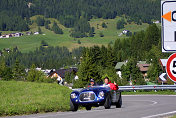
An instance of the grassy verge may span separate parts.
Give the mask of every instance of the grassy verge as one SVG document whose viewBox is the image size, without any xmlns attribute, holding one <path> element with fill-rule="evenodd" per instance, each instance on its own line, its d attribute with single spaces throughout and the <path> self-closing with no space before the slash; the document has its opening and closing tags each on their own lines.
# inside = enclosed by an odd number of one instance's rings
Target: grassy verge
<svg viewBox="0 0 176 118">
<path fill-rule="evenodd" d="M 0 81 L 0 116 L 12 115 L 29 114 L 42 112 L 61 111 L 68 111 L 69 109 L 69 95 L 71 92 L 71 90 L 66 87 L 57 85 L 56 83 L 51 84 L 45 83 L 36 83 L 26 82 L 6 81 Z"/>
<path fill-rule="evenodd" d="M 176 95 L 176 92 L 173 90 L 162 90 L 164 91 L 161 90 L 156 92 L 154 91 L 142 91 L 132 92 L 134 91 L 128 92 L 122 92 L 122 95 L 142 95 L 140 94 L 144 95 L 142 94 L 146 95 L 148 94 L 159 95 Z"/>
</svg>

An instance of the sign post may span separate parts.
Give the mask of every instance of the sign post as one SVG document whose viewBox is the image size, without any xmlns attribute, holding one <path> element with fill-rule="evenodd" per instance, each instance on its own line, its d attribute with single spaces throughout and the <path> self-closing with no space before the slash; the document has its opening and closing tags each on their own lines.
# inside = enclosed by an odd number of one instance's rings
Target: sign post
<svg viewBox="0 0 176 118">
<path fill-rule="evenodd" d="M 162 0 L 161 3 L 161 13 L 162 19 L 161 17 L 162 33 L 162 52 L 176 52 L 176 0 Z"/>
</svg>

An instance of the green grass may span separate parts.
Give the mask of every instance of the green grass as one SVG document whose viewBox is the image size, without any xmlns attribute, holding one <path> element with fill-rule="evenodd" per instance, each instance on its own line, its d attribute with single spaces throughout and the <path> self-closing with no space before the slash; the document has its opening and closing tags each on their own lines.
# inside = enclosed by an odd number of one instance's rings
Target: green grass
<svg viewBox="0 0 176 118">
<path fill-rule="evenodd" d="M 71 92 L 71 90 L 66 87 L 57 85 L 56 83 L 48 84 L 50 83 L 40 83 L 24 82 L 18 81 L 20 82 L 12 81 L 0 81 L 0 116 L 12 115 L 29 114 L 42 112 L 61 111 L 68 111 L 69 109 L 69 96 Z"/>
<path fill-rule="evenodd" d="M 116 29 L 116 22 L 121 18 L 119 17 L 118 17 L 114 19 L 92 19 L 89 21 L 91 26 L 94 27 L 95 27 L 95 33 L 96 33 L 94 37 L 89 37 L 81 38 L 74 40 L 74 38 L 69 36 L 71 35 L 70 34 L 71 28 L 66 28 L 62 25 L 57 20 L 53 18 L 49 18 L 49 19 L 51 22 L 51 23 L 50 27 L 55 20 L 62 29 L 64 33 L 63 35 L 55 34 L 51 31 L 48 30 L 43 27 L 41 27 L 41 29 L 44 35 L 35 35 L 27 36 L 17 37 L 6 39 L 0 39 L 0 50 L 6 48 L 12 48 L 16 46 L 18 47 L 20 51 L 25 52 L 27 52 L 32 51 L 36 49 L 36 47 L 39 47 L 42 40 L 45 40 L 51 46 L 65 46 L 69 48 L 71 50 L 75 48 L 77 48 L 81 46 L 90 47 L 94 45 L 105 45 L 105 46 L 111 42 L 113 42 L 118 38 L 127 38 L 124 35 L 119 37 L 118 35 L 125 29 L 128 30 L 132 31 L 130 32 L 135 32 L 139 31 L 144 30 L 148 27 L 148 24 L 137 25 L 133 23 L 129 24 L 126 25 L 124 29 L 119 30 Z M 33 23 L 30 27 L 30 28 L 32 32 L 37 31 L 38 28 L 37 27 L 35 23 Z M 102 26 L 101 26 L 104 21 L 106 23 L 108 27 L 106 28 L 102 28 Z M 10 32 L 12 31 L 4 31 L 6 32 L 2 32 L 2 34 L 12 33 Z M 99 34 L 101 31 L 104 35 L 104 37 L 100 37 Z M 31 17 L 31 20 L 35 20 L 37 16 L 33 16 L 35 17 Z M 78 40 L 82 41 L 81 42 L 81 44 L 78 44 Z M 99 24 L 98 26 L 97 28 L 97 24 Z"/>
<path fill-rule="evenodd" d="M 70 97 L 69 96 L 72 91 L 73 90 L 68 89 L 67 87 L 61 86 L 55 83 L 38 83 L 32 82 L 12 81 L 0 81 L 0 116 L 17 115 L 27 114 L 40 113 L 49 112 L 56 111 L 54 112 L 61 111 L 69 111 L 69 101 Z M 122 92 L 122 95 L 130 95 L 149 94 L 153 94 L 172 95 L 176 95 L 176 92 L 167 90 L 168 91 L 160 91 L 156 92 L 152 91 L 146 92 Z"/>
<path fill-rule="evenodd" d="M 176 115 L 173 116 L 169 118 L 176 118 Z"/>
<path fill-rule="evenodd" d="M 154 91 L 142 91 L 132 92 L 134 91 L 128 92 L 122 92 L 122 95 L 145 95 L 149 94 L 158 95 L 176 95 L 176 92 L 173 90 L 162 90 L 164 91 L 161 90 L 156 92 Z"/>
</svg>

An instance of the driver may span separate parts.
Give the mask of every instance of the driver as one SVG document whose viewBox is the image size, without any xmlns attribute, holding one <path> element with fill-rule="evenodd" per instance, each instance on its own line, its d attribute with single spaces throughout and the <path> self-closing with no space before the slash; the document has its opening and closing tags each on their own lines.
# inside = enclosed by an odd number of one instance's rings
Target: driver
<svg viewBox="0 0 176 118">
<path fill-rule="evenodd" d="M 114 83 L 111 83 L 111 80 L 110 82 L 108 77 L 105 77 L 104 80 L 104 85 L 102 86 L 109 86 L 111 90 L 118 90 L 119 89 L 117 84 L 116 84 L 114 80 Z"/>
<path fill-rule="evenodd" d="M 90 87 L 96 86 L 94 79 L 90 79 L 90 84 L 87 86 Z"/>
</svg>

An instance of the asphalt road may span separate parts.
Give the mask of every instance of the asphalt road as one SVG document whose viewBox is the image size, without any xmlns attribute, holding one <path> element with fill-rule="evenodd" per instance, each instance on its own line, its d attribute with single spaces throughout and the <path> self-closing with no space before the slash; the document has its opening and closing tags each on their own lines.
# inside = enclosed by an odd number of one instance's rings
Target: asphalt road
<svg viewBox="0 0 176 118">
<path fill-rule="evenodd" d="M 5 118 L 159 118 L 157 117 L 162 118 L 162 117 L 174 114 L 176 114 L 176 95 L 138 95 L 134 96 L 128 95 L 124 95 L 126 96 L 122 96 L 123 103 L 122 108 L 116 108 L 113 106 L 112 105 L 111 109 L 104 109 L 104 107 L 100 107 L 92 109 L 91 111 L 81 110 L 80 110 L 76 112 L 61 112 L 53 113 L 37 114 L 21 116 L 7 117 Z"/>
</svg>

